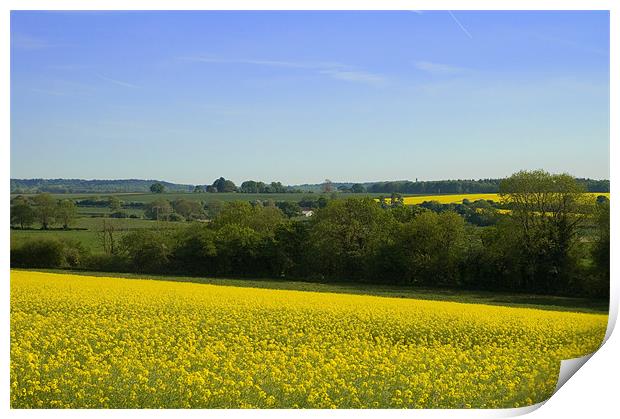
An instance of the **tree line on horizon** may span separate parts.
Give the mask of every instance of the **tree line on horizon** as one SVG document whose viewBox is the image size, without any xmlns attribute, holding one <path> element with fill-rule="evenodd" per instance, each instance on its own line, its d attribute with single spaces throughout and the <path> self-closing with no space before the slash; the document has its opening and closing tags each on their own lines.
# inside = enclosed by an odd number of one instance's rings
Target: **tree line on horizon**
<svg viewBox="0 0 620 419">
<path fill-rule="evenodd" d="M 465 179 L 430 181 L 390 181 L 355 183 L 326 181 L 316 184 L 311 184 L 288 186 L 276 181 L 268 183 L 260 181 L 248 180 L 237 186 L 233 181 L 220 177 L 210 184 L 198 185 L 186 185 L 160 181 L 152 181 L 131 179 L 127 180 L 91 180 L 69 179 L 11 179 L 11 194 L 19 194 L 44 192 L 55 193 L 102 193 L 135 192 L 212 192 L 275 193 L 346 192 L 361 193 L 368 192 L 372 193 L 431 194 L 497 193 L 502 179 L 489 179 L 469 180 Z M 583 178 L 577 178 L 577 182 L 582 185 L 587 192 L 596 192 L 605 193 L 610 191 L 610 180 L 599 180 Z M 152 191 L 153 184 L 162 186 L 155 186 L 156 190 Z"/>
</svg>

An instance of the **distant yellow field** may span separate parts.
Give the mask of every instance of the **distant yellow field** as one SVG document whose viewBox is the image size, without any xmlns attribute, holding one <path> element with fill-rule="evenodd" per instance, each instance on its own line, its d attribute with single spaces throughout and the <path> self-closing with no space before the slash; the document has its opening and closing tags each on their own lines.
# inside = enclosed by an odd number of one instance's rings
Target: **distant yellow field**
<svg viewBox="0 0 620 419">
<path fill-rule="evenodd" d="M 532 309 L 356 295 L 262 289 L 171 282 L 14 271 L 11 275 L 11 328 L 10 365 L 11 407 L 16 408 L 286 408 L 297 407 L 320 408 L 419 408 L 518 407 L 548 399 L 556 386 L 561 359 L 580 357 L 599 348 L 607 326 L 607 315 L 536 310 Z"/>
<path fill-rule="evenodd" d="M 500 198 L 499 194 L 452 194 L 450 195 L 429 195 L 407 196 L 403 198 L 405 205 L 413 205 L 420 204 L 426 201 L 435 201 L 442 204 L 461 203 L 465 198 L 473 202 L 480 199 L 487 200 L 491 200 L 496 202 L 500 202 Z M 609 198 L 610 194 L 608 193 L 587 193 L 594 198 L 600 195 L 606 196 Z M 389 200 L 389 197 L 385 198 Z"/>
<path fill-rule="evenodd" d="M 456 195 L 437 195 L 415 196 L 410 196 L 404 197 L 404 203 L 407 205 L 411 205 L 420 204 L 426 201 L 436 201 L 443 204 L 456 203 L 462 203 L 463 199 L 467 199 L 473 202 L 474 201 L 482 199 L 485 200 L 492 200 L 498 202 L 500 199 L 498 194 L 460 194 Z"/>
</svg>

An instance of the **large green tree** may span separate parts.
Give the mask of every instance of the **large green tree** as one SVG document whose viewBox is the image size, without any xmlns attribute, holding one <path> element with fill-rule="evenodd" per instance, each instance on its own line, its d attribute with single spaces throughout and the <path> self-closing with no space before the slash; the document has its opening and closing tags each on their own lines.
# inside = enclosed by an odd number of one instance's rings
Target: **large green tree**
<svg viewBox="0 0 620 419">
<path fill-rule="evenodd" d="M 215 235 L 215 243 L 217 250 L 216 265 L 219 273 L 248 274 L 260 275 L 262 268 L 260 265 L 260 251 L 263 238 L 260 233 L 249 227 L 238 224 L 227 224 L 218 229 Z"/>
<path fill-rule="evenodd" d="M 139 229 L 128 233 L 121 238 L 121 248 L 122 252 L 129 260 L 133 268 L 138 272 L 161 272 L 165 270 L 171 258 L 173 247 L 171 243 L 171 239 L 165 231 L 153 229 Z"/>
<path fill-rule="evenodd" d="M 169 201 L 165 199 L 161 198 L 147 204 L 145 211 L 145 216 L 151 219 L 156 220 L 167 220 L 173 211 L 172 207 Z"/>
<path fill-rule="evenodd" d="M 162 193 L 165 191 L 165 187 L 160 183 L 155 183 L 150 186 L 150 191 L 153 193 Z"/>
<path fill-rule="evenodd" d="M 575 272 L 575 258 L 570 257 L 577 241 L 577 231 L 592 206 L 587 204 L 583 186 L 568 174 L 551 174 L 542 170 L 517 172 L 500 183 L 500 195 L 504 203 L 512 209 L 511 220 L 515 224 L 514 235 L 510 239 L 519 250 L 521 255 L 521 272 L 522 288 L 534 291 L 548 291 L 554 289 L 567 289 L 571 281 L 571 274 Z"/>
<path fill-rule="evenodd" d="M 609 294 L 610 278 L 610 204 L 609 200 L 605 199 L 597 202 L 594 216 L 596 231 L 596 240 L 592 250 L 592 256 L 594 263 L 596 281 L 593 293 L 600 296 L 606 296 Z"/>
<path fill-rule="evenodd" d="M 281 210 L 276 207 L 264 207 L 261 205 L 253 205 L 248 202 L 240 201 L 227 202 L 224 207 L 219 211 L 212 224 L 214 228 L 218 229 L 228 225 L 237 225 L 249 228 L 263 235 L 273 235 L 276 229 L 285 221 L 285 217 Z"/>
<path fill-rule="evenodd" d="M 193 200 L 182 199 L 178 199 L 172 202 L 172 206 L 175 212 L 183 217 L 188 220 L 197 219 L 203 218 L 205 214 L 204 212 L 203 205 L 201 202 Z"/>
<path fill-rule="evenodd" d="M 250 180 L 243 182 L 240 187 L 240 192 L 245 193 L 258 193 L 259 191 L 258 185 L 256 181 Z"/>
<path fill-rule="evenodd" d="M 20 197 L 14 199 L 11 206 L 11 212 L 10 214 L 11 224 L 19 225 L 21 229 L 28 227 L 34 222 L 35 218 L 35 213 L 33 209 L 28 200 L 20 196 Z"/>
<path fill-rule="evenodd" d="M 220 178 L 215 180 L 212 185 L 216 190 L 216 191 L 221 193 L 226 192 L 236 192 L 237 188 L 235 184 L 230 180 L 225 179 L 224 177 L 220 177 Z"/>
<path fill-rule="evenodd" d="M 184 228 L 177 231 L 175 239 L 176 244 L 172 256 L 172 263 L 178 271 L 196 274 L 216 274 L 216 260 L 217 250 L 215 244 L 215 233 L 207 224 L 201 223 L 193 223 Z"/>
<path fill-rule="evenodd" d="M 47 230 L 52 222 L 54 221 L 56 213 L 56 199 L 53 198 L 51 194 L 47 193 L 41 193 L 34 196 L 33 201 L 35 205 L 34 209 L 37 220 L 40 222 L 42 229 Z"/>
<path fill-rule="evenodd" d="M 369 265 L 384 241 L 390 236 L 393 225 L 393 219 L 388 211 L 383 210 L 377 202 L 370 198 L 350 198 L 341 200 L 330 200 L 325 208 L 318 210 L 311 220 L 310 243 L 316 265 L 315 269 L 327 277 L 338 278 L 346 280 L 364 279 Z"/>
<path fill-rule="evenodd" d="M 66 199 L 58 201 L 55 213 L 55 218 L 58 223 L 62 225 L 64 229 L 68 229 L 70 224 L 76 219 L 77 215 L 77 208 L 73 200 Z"/>
<path fill-rule="evenodd" d="M 465 255 L 467 240 L 464 219 L 454 212 L 444 212 L 439 214 L 429 211 L 421 213 L 398 227 L 391 245 L 387 248 L 388 254 L 381 255 L 392 266 L 385 266 L 383 270 L 394 277 L 390 279 L 409 284 L 415 284 L 453 286 L 460 284 L 459 266 Z"/>
</svg>

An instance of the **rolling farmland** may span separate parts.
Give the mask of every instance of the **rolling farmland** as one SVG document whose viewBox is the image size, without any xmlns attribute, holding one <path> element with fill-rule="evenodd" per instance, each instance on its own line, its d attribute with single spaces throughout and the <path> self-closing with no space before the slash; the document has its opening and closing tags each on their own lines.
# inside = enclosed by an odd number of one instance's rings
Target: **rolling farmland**
<svg viewBox="0 0 620 419">
<path fill-rule="evenodd" d="M 295 193 L 273 194 L 221 193 L 117 193 L 100 195 L 84 194 L 53 194 L 54 199 L 70 199 L 74 200 L 89 199 L 105 199 L 111 196 L 115 196 L 125 202 L 149 203 L 159 199 L 166 199 L 170 201 L 177 199 L 197 200 L 207 204 L 216 201 L 223 202 L 265 200 L 296 202 L 305 198 L 317 199 L 322 194 L 301 194 Z M 112 211 L 107 207 L 78 207 L 78 217 L 70 230 L 55 229 L 49 230 L 32 229 L 28 230 L 11 229 L 11 244 L 16 245 L 30 238 L 57 238 L 76 239 L 82 242 L 85 247 L 96 252 L 101 251 L 97 236 L 98 232 L 101 228 L 103 218 L 107 218 Z M 417 205 L 429 201 L 434 201 L 444 204 L 454 204 L 461 203 L 465 198 L 473 202 L 480 199 L 500 202 L 499 194 L 453 194 L 449 195 L 412 195 L 403 197 L 404 205 Z M 128 218 L 124 219 L 108 219 L 120 232 L 146 228 L 172 228 L 177 227 L 181 224 L 177 222 L 156 221 L 139 218 Z M 390 197 L 384 194 L 358 193 L 336 193 L 329 196 L 338 199 L 372 196 L 378 200 L 382 195 L 388 202 Z M 123 208 L 122 212 L 139 217 L 143 216 L 143 209 Z M 593 198 L 600 195 L 609 197 L 610 193 L 588 193 Z M 509 213 L 507 209 L 498 209 L 499 213 Z"/>
<path fill-rule="evenodd" d="M 163 193 L 127 193 L 77 194 L 50 194 L 56 199 L 70 199 L 75 200 L 99 198 L 104 199 L 114 196 L 125 202 L 149 203 L 159 199 L 165 199 L 171 201 L 178 199 L 183 199 L 199 201 L 207 203 L 217 201 L 225 202 L 238 201 L 254 201 L 258 200 L 265 201 L 284 201 L 297 202 L 305 198 L 316 198 L 326 195 L 319 193 L 239 193 L 235 192 L 215 193 L 191 193 L 175 192 L 169 193 L 165 192 Z M 369 196 L 374 197 L 378 197 L 386 194 L 376 193 L 335 193 L 333 194 L 326 194 L 330 197 L 338 198 L 363 197 Z M 11 194 L 11 200 L 18 195 L 30 197 L 36 194 Z"/>
</svg>

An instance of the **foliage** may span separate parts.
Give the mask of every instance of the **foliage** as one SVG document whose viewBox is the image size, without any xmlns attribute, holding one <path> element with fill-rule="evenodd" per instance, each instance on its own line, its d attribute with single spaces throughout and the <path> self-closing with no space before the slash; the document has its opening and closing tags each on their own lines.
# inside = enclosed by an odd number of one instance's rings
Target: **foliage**
<svg viewBox="0 0 620 419">
<path fill-rule="evenodd" d="M 575 259 L 570 256 L 577 242 L 577 231 L 584 219 L 587 206 L 583 196 L 583 187 L 572 177 L 565 174 L 553 175 L 541 170 L 534 171 L 521 171 L 502 181 L 500 188 L 500 196 L 509 203 L 512 210 L 510 221 L 514 226 L 512 243 L 520 253 L 519 271 L 523 289 L 546 292 L 553 290 L 568 288 L 572 280 L 571 276 L 575 271 Z"/>
<path fill-rule="evenodd" d="M 502 195 L 464 195 L 433 201 L 427 195 L 418 205 L 408 205 L 408 198 L 395 193 L 382 199 L 356 198 L 332 199 L 319 195 L 300 196 L 299 204 L 267 198 L 285 196 L 262 195 L 251 203 L 244 198 L 229 202 L 208 200 L 203 206 L 202 196 L 179 196 L 170 204 L 166 194 L 146 204 L 146 216 L 155 220 L 115 220 L 124 226 L 105 236 L 110 250 L 114 240 L 115 255 L 125 262 L 105 264 L 131 271 L 255 277 L 290 278 L 326 282 L 350 281 L 383 284 L 406 284 L 414 286 L 501 290 L 542 294 L 606 297 L 609 287 L 609 231 L 608 200 L 605 195 L 584 193 L 580 183 L 571 177 L 540 172 L 519 172 L 502 183 Z M 93 251 L 101 251 L 102 233 L 97 231 L 67 232 L 66 237 L 84 237 Z M 33 236 L 33 231 L 12 230 L 15 248 L 24 237 Z M 313 208 L 314 216 L 299 217 L 300 209 Z M 46 234 L 61 235 L 59 231 L 40 231 L 37 238 Z M 93 225 L 80 217 L 78 227 Z M 13 206 L 28 200 L 14 198 Z M 224 199 L 237 193 L 216 195 Z M 88 268 L 96 269 L 94 258 Z M 125 246 L 118 246 L 122 235 Z M 173 219 L 189 223 L 170 223 Z M 131 200 L 123 205 L 130 208 Z M 145 228 L 151 231 L 133 231 Z"/>
<path fill-rule="evenodd" d="M 255 230 L 245 225 L 238 223 L 224 224 L 215 234 L 215 246 L 217 250 L 217 273 L 248 274 L 256 273 L 260 275 L 260 256 L 258 251 L 261 243 L 261 235 Z"/>
<path fill-rule="evenodd" d="M 212 185 L 216 192 L 222 193 L 229 192 L 236 192 L 237 188 L 235 184 L 230 180 L 225 179 L 224 177 L 220 177 L 220 178 L 215 180 Z"/>
<path fill-rule="evenodd" d="M 390 249 L 394 256 L 389 259 L 395 262 L 393 269 L 399 278 L 399 282 L 410 284 L 429 284 L 447 286 L 460 285 L 459 264 L 464 258 L 467 238 L 465 232 L 465 224 L 462 218 L 455 213 L 449 212 L 438 214 L 431 212 L 424 212 L 408 223 L 402 224 L 396 233 Z"/>
<path fill-rule="evenodd" d="M 594 283 L 592 293 L 604 297 L 608 297 L 609 293 L 610 267 L 610 203 L 607 198 L 606 200 L 601 200 L 597 203 L 595 213 L 596 239 L 592 252 L 592 256 L 594 263 Z"/>
<path fill-rule="evenodd" d="M 78 266 L 86 252 L 79 241 L 71 240 L 64 240 L 45 238 L 47 239 L 26 240 L 18 246 L 11 248 L 11 265 L 17 267 L 40 268 L 50 268 L 73 267 Z"/>
<path fill-rule="evenodd" d="M 56 212 L 56 200 L 48 193 L 42 193 L 34 196 L 33 201 L 35 205 L 34 210 L 35 214 L 43 229 L 48 229 L 50 225 L 54 220 Z"/>
<path fill-rule="evenodd" d="M 125 272 L 131 270 L 128 259 L 122 255 L 105 253 L 97 253 L 93 254 L 88 254 L 84 257 L 80 267 L 91 270 L 96 270 L 100 272 Z"/>
<path fill-rule="evenodd" d="M 216 259 L 217 251 L 215 243 L 215 232 L 206 225 L 192 224 L 183 229 L 179 230 L 174 238 L 175 245 L 171 256 L 172 261 L 171 266 L 173 270 L 193 274 L 216 274 Z"/>
<path fill-rule="evenodd" d="M 155 220 L 167 220 L 172 213 L 173 209 L 169 201 L 163 198 L 152 202 L 147 205 L 145 209 L 145 217 Z"/>
<path fill-rule="evenodd" d="M 178 184 L 161 181 L 132 179 L 110 180 L 55 179 L 10 179 L 10 193 L 38 193 L 42 192 L 59 193 L 142 193 L 149 192 L 152 183 L 161 183 L 169 192 L 206 192 L 209 185 L 194 185 Z M 348 189 L 363 188 L 373 193 L 389 194 L 393 193 L 412 194 L 469 193 L 498 193 L 500 179 L 482 179 L 479 180 L 407 181 L 377 182 L 370 182 L 361 184 L 343 183 L 333 183 L 333 189 L 344 187 Z M 576 179 L 589 192 L 610 193 L 610 180 Z M 305 184 L 294 186 L 285 186 L 287 193 L 312 192 L 320 192 L 323 188 L 323 184 Z"/>
<path fill-rule="evenodd" d="M 108 198 L 108 205 L 111 211 L 113 212 L 117 212 L 121 210 L 122 206 L 122 202 L 119 198 L 115 196 L 112 196 Z"/>
<path fill-rule="evenodd" d="M 156 230 L 136 230 L 128 233 L 122 237 L 120 244 L 123 253 L 127 256 L 132 268 L 137 272 L 159 272 L 166 269 L 166 267 L 172 254 L 172 248 L 168 234 L 164 232 Z"/>
<path fill-rule="evenodd" d="M 110 213 L 110 218 L 128 218 L 129 216 L 130 215 L 126 212 L 124 211 L 118 211 Z"/>
<path fill-rule="evenodd" d="M 35 219 L 35 212 L 30 204 L 28 200 L 22 197 L 18 197 L 12 201 L 10 212 L 10 221 L 12 225 L 19 225 L 21 229 L 29 227 L 34 223 Z"/>
<path fill-rule="evenodd" d="M 344 280 L 365 279 L 364 269 L 376 253 L 380 244 L 391 232 L 393 224 L 389 214 L 381 209 L 373 199 L 352 199 L 332 201 L 324 208 L 317 211 L 312 220 L 312 226 L 310 234 L 310 243 L 316 266 L 315 271 L 325 276 Z"/>
<path fill-rule="evenodd" d="M 55 213 L 55 218 L 57 223 L 61 224 L 64 229 L 68 229 L 70 224 L 76 220 L 77 214 L 77 209 L 75 203 L 71 200 L 66 199 L 58 201 Z"/>
<path fill-rule="evenodd" d="M 299 204 L 293 202 L 285 201 L 279 201 L 275 204 L 279 210 L 280 209 L 285 216 L 289 218 L 296 217 L 301 215 L 301 209 Z"/>
<path fill-rule="evenodd" d="M 43 192 L 58 193 L 108 193 L 149 192 L 150 186 L 154 183 L 161 183 L 167 190 L 177 192 L 191 192 L 194 186 L 190 185 L 176 184 L 162 181 L 131 179 L 107 180 L 62 179 L 11 179 L 10 182 L 11 193 L 39 193 Z"/>
<path fill-rule="evenodd" d="M 183 199 L 177 199 L 172 202 L 172 207 L 174 211 L 185 219 L 190 220 L 202 219 L 205 215 L 202 203 L 198 201 Z"/>
<path fill-rule="evenodd" d="M 290 191 L 288 187 L 283 186 L 281 182 L 272 182 L 269 184 L 259 181 L 248 180 L 243 182 L 239 188 L 239 192 L 246 193 L 285 193 Z"/>
<path fill-rule="evenodd" d="M 162 193 L 165 191 L 165 187 L 160 183 L 154 183 L 149 188 L 152 193 Z"/>
<path fill-rule="evenodd" d="M 249 228 L 261 234 L 273 234 L 278 225 L 284 222 L 284 215 L 277 207 L 265 207 L 257 205 L 254 206 L 247 202 L 239 201 L 226 203 L 222 208 L 212 222 L 213 228 L 218 229 L 227 225 L 237 225 Z"/>
</svg>

